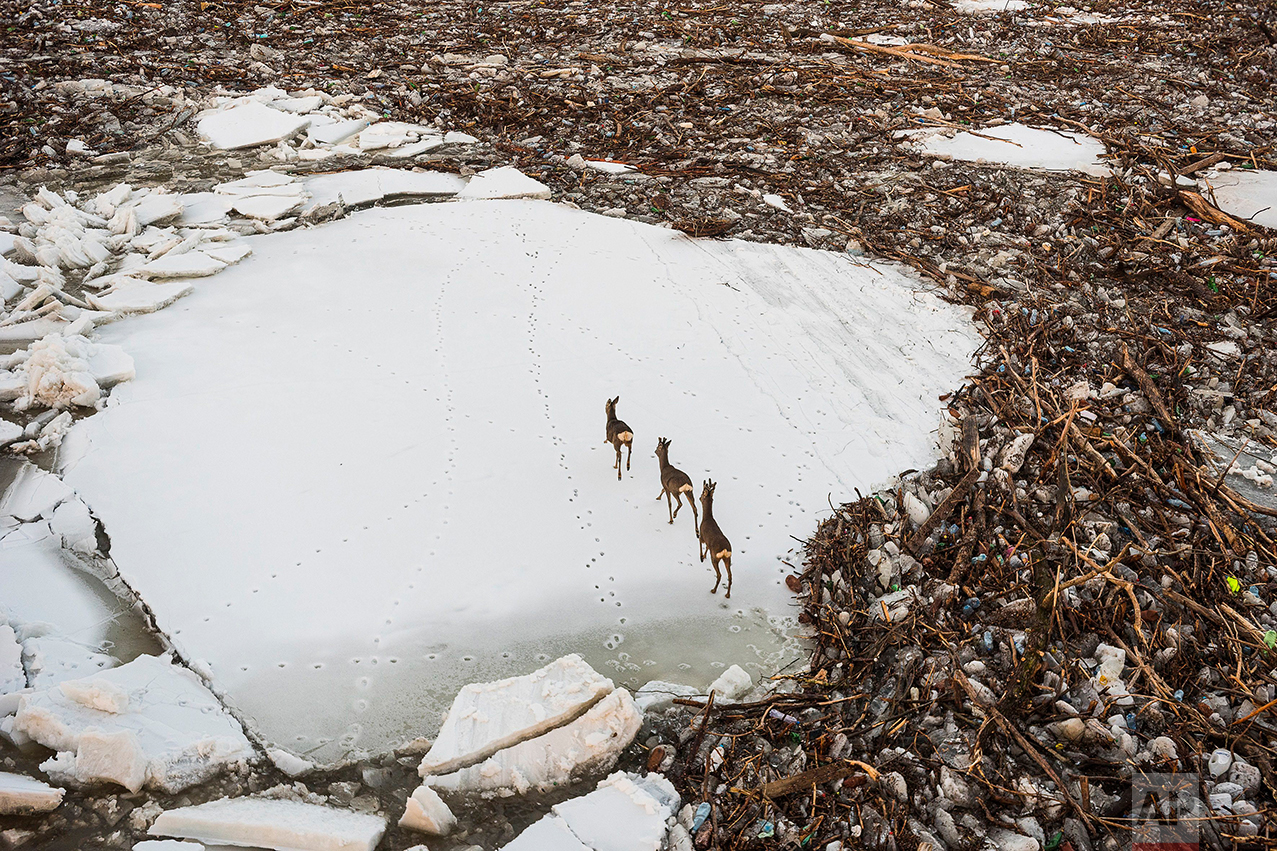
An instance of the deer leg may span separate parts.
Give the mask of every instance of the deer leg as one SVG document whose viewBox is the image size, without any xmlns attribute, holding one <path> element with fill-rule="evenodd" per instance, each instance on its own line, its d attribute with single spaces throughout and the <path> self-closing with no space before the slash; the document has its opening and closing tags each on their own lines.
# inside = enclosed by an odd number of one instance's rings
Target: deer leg
<svg viewBox="0 0 1277 851">
<path fill-rule="evenodd" d="M 730 599 L 730 595 L 732 586 L 731 557 L 729 556 L 724 559 L 724 562 L 727 574 L 728 582 L 725 595 L 725 599 Z"/>
<path fill-rule="evenodd" d="M 689 503 L 693 511 L 694 517 L 694 533 L 699 543 L 700 540 L 700 528 L 698 514 L 696 507 L 696 500 L 689 495 Z"/>
<path fill-rule="evenodd" d="M 702 536 L 698 533 L 698 548 L 701 562 L 704 563 L 707 549 Z"/>
<path fill-rule="evenodd" d="M 669 492 L 665 490 L 665 494 L 667 501 L 667 508 L 670 516 L 669 523 L 673 524 L 675 515 L 672 506 L 672 501 Z"/>
<path fill-rule="evenodd" d="M 673 523 L 682 506 L 681 496 L 681 492 L 675 491 L 674 498 L 675 505 L 670 522 Z"/>
<path fill-rule="evenodd" d="M 628 443 L 627 446 L 626 471 L 630 470 L 630 461 L 632 457 L 632 443 Z M 619 457 L 618 462 L 619 464 Z"/>
<path fill-rule="evenodd" d="M 711 592 L 713 594 L 717 592 L 721 579 L 721 573 L 719 567 L 719 559 L 715 556 L 711 556 L 711 560 L 716 574 L 716 582 Z"/>
<path fill-rule="evenodd" d="M 616 462 L 614 466 L 618 473 L 618 481 L 622 479 L 621 468 L 621 445 L 619 442 L 615 444 L 616 456 Z"/>
</svg>

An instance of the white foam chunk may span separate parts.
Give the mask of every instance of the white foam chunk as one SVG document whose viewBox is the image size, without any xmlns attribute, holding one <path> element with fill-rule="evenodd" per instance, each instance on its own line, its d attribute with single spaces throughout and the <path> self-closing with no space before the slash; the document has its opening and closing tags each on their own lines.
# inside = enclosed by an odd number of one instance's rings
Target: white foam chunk
<svg viewBox="0 0 1277 851">
<path fill-rule="evenodd" d="M 516 168 L 508 166 L 485 170 L 474 175 L 466 186 L 455 196 L 459 200 L 482 200 L 526 198 L 549 199 L 552 193 L 549 187 L 524 174 Z"/>
<path fill-rule="evenodd" d="M 192 292 L 195 287 L 188 281 L 167 281 L 154 283 L 135 278 L 126 278 L 119 281 L 109 292 L 102 294 L 86 293 L 86 298 L 91 305 L 99 310 L 110 311 L 122 314 L 147 313 L 153 312 Z M 220 257 L 215 257 L 218 261 L 226 262 Z M 214 256 L 213 251 L 209 251 L 209 256 Z"/>
<path fill-rule="evenodd" d="M 14 728 L 60 754 L 42 767 L 55 779 L 82 784 L 108 779 L 134 791 L 143 784 L 173 793 L 213 776 L 223 765 L 249 758 L 253 752 L 240 727 L 194 674 L 163 657 L 143 655 L 120 667 L 100 673 L 90 679 L 40 691 L 22 697 Z"/>
<path fill-rule="evenodd" d="M 1277 172 L 1251 169 L 1234 169 L 1209 178 L 1206 182 L 1211 194 L 1221 210 L 1239 219 L 1277 230 Z"/>
<path fill-rule="evenodd" d="M 388 197 L 422 197 L 455 195 L 465 187 L 466 179 L 456 175 L 439 172 L 418 172 L 380 167 L 375 167 L 306 177 L 305 186 L 312 197 L 312 204 L 321 205 L 340 201 L 347 206 L 358 206 L 376 202 Z"/>
<path fill-rule="evenodd" d="M 24 462 L 11 482 L 0 497 L 0 516 L 10 515 L 21 521 L 28 522 L 44 516 L 52 516 L 53 509 L 74 495 L 73 491 L 58 477 L 32 464 Z"/>
<path fill-rule="evenodd" d="M 13 815 L 47 812 L 57 808 L 63 799 L 64 791 L 33 778 L 13 773 L 0 771 L 0 814 Z"/>
<path fill-rule="evenodd" d="M 750 674 L 734 664 L 727 669 L 709 686 L 709 690 L 715 692 L 718 697 L 728 700 L 737 700 L 753 688 L 753 682 Z"/>
<path fill-rule="evenodd" d="M 141 268 L 141 272 L 155 278 L 185 278 L 209 276 L 222 270 L 226 264 L 201 251 L 193 250 L 177 255 L 167 254 L 147 263 Z M 236 199 L 237 205 L 246 199 Z"/>
<path fill-rule="evenodd" d="M 450 809 L 434 790 L 425 785 L 420 785 L 407 800 L 405 812 L 399 821 L 399 826 L 425 833 L 429 835 L 442 836 L 447 835 L 456 826 L 456 818 Z"/>
<path fill-rule="evenodd" d="M 294 851 L 372 851 L 385 831 L 385 821 L 380 817 L 295 801 L 254 798 L 227 798 L 199 805 L 169 810 L 161 814 L 147 832 L 153 835 L 194 839 L 207 844 L 228 844 Z"/>
<path fill-rule="evenodd" d="M 293 136 L 309 125 L 309 118 L 273 109 L 257 102 L 248 102 L 225 110 L 208 114 L 199 119 L 197 126 L 199 134 L 215 147 L 228 150 L 275 143 Z"/>
<path fill-rule="evenodd" d="M 5 694 L 24 689 L 27 684 L 26 677 L 22 664 L 22 649 L 11 626 L 6 623 L 0 623 L 0 694 Z"/>
<path fill-rule="evenodd" d="M 551 813 L 542 820 L 557 820 L 574 839 L 593 851 L 660 851 L 667 831 L 666 821 L 678 808 L 681 799 L 670 782 L 659 774 L 637 775 L 618 771 L 599 783 L 596 791 L 555 805 Z M 533 834 L 530 841 L 525 839 L 530 829 L 505 847 L 513 851 L 538 851 L 546 847 L 540 833 Z M 546 838 L 552 835 L 546 830 Z"/>
<path fill-rule="evenodd" d="M 946 156 L 965 161 L 994 163 L 1029 169 L 1056 171 L 1072 170 L 1101 177 L 1111 172 L 1100 160 L 1106 149 L 1100 141 L 1082 134 L 1055 130 L 1031 128 L 1021 124 L 1014 123 L 982 129 L 977 134 L 961 132 L 953 136 L 929 132 L 922 135 L 922 149 L 929 154 Z"/>
<path fill-rule="evenodd" d="M 530 790 L 547 790 L 588 772 L 609 769 L 637 732 L 643 718 L 628 691 L 615 687 L 574 653 L 559 659 L 530 674 L 489 683 L 467 685 L 458 693 L 433 745 L 423 759 L 419 772 L 435 789 L 522 794 Z M 434 778 L 430 768 L 479 751 L 494 741 L 517 735 L 592 700 L 600 692 L 608 695 L 575 721 L 494 754 L 479 765 Z"/>
</svg>

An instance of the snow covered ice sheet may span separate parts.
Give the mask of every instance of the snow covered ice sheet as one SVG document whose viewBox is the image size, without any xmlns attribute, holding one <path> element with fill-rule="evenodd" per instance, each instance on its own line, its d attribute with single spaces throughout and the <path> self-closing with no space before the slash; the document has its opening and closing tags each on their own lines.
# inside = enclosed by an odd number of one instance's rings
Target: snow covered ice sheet
<svg viewBox="0 0 1277 851">
<path fill-rule="evenodd" d="M 530 674 L 490 683 L 469 684 L 459 692 L 429 752 L 423 758 L 419 770 L 427 785 L 437 789 L 466 792 L 526 793 L 530 790 L 547 791 L 583 775 L 609 769 L 640 728 L 643 719 L 628 691 L 614 688 L 610 680 L 598 674 L 576 655 L 568 655 Z M 476 766 L 435 777 L 432 767 L 481 751 L 485 746 L 503 740 L 517 740 L 521 735 L 539 732 L 549 724 L 555 728 L 499 751 Z M 566 720 L 601 696 L 599 700 L 577 719 Z M 561 717 L 565 723 L 554 724 Z"/>
<path fill-rule="evenodd" d="M 927 130 L 917 135 L 923 150 L 932 155 L 945 155 L 961 160 L 1002 164 L 1021 168 L 1057 171 L 1073 170 L 1092 175 L 1108 175 L 1111 171 L 1099 160 L 1106 151 L 1102 143 L 1082 134 L 1045 129 L 1032 128 L 1019 124 L 1009 124 L 980 129 L 977 135 L 963 131 L 953 136 Z"/>
<path fill-rule="evenodd" d="M 295 801 L 258 798 L 226 798 L 199 805 L 169 810 L 161 814 L 148 831 L 151 835 L 195 839 L 207 844 L 221 844 L 279 849 L 283 851 L 373 851 L 385 830 L 385 822 L 381 817 Z"/>
<path fill-rule="evenodd" d="M 388 197 L 421 197 L 454 195 L 466 186 L 466 179 L 456 175 L 439 172 L 414 172 L 406 170 L 375 167 L 310 176 L 305 179 L 305 187 L 312 197 L 311 204 L 322 205 L 340 200 L 347 206 L 358 206 L 373 203 Z"/>
<path fill-rule="evenodd" d="M 960 385 L 980 340 L 964 309 L 946 305 L 907 272 L 830 253 L 734 241 L 696 241 L 673 231 L 532 200 L 377 208 L 322 227 L 249 238 L 255 254 L 161 312 L 104 326 L 101 341 L 126 344 L 139 377 L 114 389 L 110 406 L 75 425 L 60 451 L 64 476 L 106 526 L 116 565 L 184 653 L 209 665 L 220 690 L 276 744 L 320 762 L 430 734 L 461 685 L 519 674 L 573 651 L 620 682 L 662 678 L 708 683 L 730 663 L 757 664 L 793 601 L 782 580 L 794 530 L 811 527 L 819 510 L 932 457 L 940 395 Z M 653 452 L 659 436 L 672 438 L 671 460 L 699 483 L 710 474 L 717 482 L 716 517 L 735 547 L 733 598 L 709 594 L 714 571 L 698 559 L 690 511 L 668 526 Z M 632 470 L 618 483 L 604 434 L 603 400 L 614 395 L 636 435 Z"/>
<path fill-rule="evenodd" d="M 252 749 L 239 725 L 193 673 L 163 657 L 143 655 L 125 665 L 22 696 L 13 727 L 59 753 L 40 767 L 55 780 L 75 783 L 114 782 L 136 792 L 143 784 L 173 793 L 213 776 L 224 765 L 252 757 Z"/>
</svg>

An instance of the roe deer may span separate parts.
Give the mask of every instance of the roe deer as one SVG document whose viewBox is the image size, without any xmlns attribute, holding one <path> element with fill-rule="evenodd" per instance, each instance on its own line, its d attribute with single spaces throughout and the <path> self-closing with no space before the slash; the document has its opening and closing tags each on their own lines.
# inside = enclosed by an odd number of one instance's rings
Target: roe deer
<svg viewBox="0 0 1277 851">
<path fill-rule="evenodd" d="M 732 585 L 731 560 L 732 554 L 730 543 L 718 526 L 712 514 L 712 500 L 716 483 L 706 479 L 700 496 L 704 518 L 701 522 L 699 539 L 700 559 L 704 563 L 707 553 L 710 557 L 716 573 L 716 584 L 710 593 L 716 593 L 721 581 L 721 575 L 719 564 L 721 560 L 726 568 L 728 581 L 725 597 L 729 599 Z"/>
<path fill-rule="evenodd" d="M 610 443 L 616 448 L 616 467 L 619 481 L 622 477 L 620 464 L 621 460 L 622 446 L 627 447 L 626 470 L 630 470 L 630 458 L 632 454 L 632 446 L 633 434 L 629 426 L 616 417 L 616 407 L 620 397 L 618 396 L 605 402 L 605 410 L 607 418 L 605 443 Z"/>
<path fill-rule="evenodd" d="M 682 503 L 682 495 L 686 494 L 694 515 L 694 531 L 699 539 L 699 526 L 693 486 L 689 476 L 669 463 L 668 452 L 671 441 L 665 438 L 659 438 L 655 453 L 660 463 L 660 472 L 662 491 L 655 499 L 659 500 L 663 495 L 667 500 L 667 506 L 670 512 L 669 524 L 673 524 Z"/>
</svg>

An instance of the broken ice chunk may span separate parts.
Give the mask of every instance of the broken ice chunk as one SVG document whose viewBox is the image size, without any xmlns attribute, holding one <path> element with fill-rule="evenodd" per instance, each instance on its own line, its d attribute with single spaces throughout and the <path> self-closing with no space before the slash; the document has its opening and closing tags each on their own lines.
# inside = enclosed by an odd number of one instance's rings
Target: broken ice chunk
<svg viewBox="0 0 1277 851">
<path fill-rule="evenodd" d="M 314 763 L 278 748 L 272 748 L 267 751 L 267 756 L 278 769 L 290 777 L 298 777 L 310 772 L 315 768 Z"/>
<path fill-rule="evenodd" d="M 18 397 L 24 384 L 18 377 L 4 372 L 0 372 L 0 401 L 9 401 Z M 7 420 L 0 418 L 0 449 L 20 439 L 24 433 L 23 428 Z"/>
<path fill-rule="evenodd" d="M 424 758 L 418 772 L 433 788 L 507 795 L 549 789 L 584 773 L 609 769 L 637 732 L 642 719 L 628 691 L 616 688 L 575 654 L 564 657 L 530 674 L 489 683 L 467 685 L 458 694 L 431 749 Z M 457 763 L 474 766 L 454 770 Z M 472 760 L 487 755 L 477 766 Z"/>
<path fill-rule="evenodd" d="M 136 843 L 132 847 L 133 851 L 204 851 L 205 846 L 199 842 L 174 840 L 146 840 Z"/>
<path fill-rule="evenodd" d="M 181 196 L 157 192 L 153 192 L 140 200 L 134 209 L 134 214 L 139 225 L 145 226 L 175 218 L 183 213 L 183 205 Z"/>
<path fill-rule="evenodd" d="M 299 195 L 254 195 L 235 198 L 232 204 L 232 210 L 250 218 L 271 221 L 278 219 L 297 209 L 303 202 L 303 198 Z"/>
<path fill-rule="evenodd" d="M 166 254 L 148 263 L 141 268 L 141 272 L 155 278 L 184 278 L 209 276 L 225 268 L 226 264 L 201 251 L 191 251 L 176 255 Z M 236 199 L 238 203 L 244 199 Z"/>
<path fill-rule="evenodd" d="M 0 815 L 17 815 L 46 812 L 56 809 L 62 801 L 64 791 L 30 777 L 7 772 L 0 772 Z"/>
<path fill-rule="evenodd" d="M 12 516 L 23 522 L 31 522 L 43 516 L 52 516 L 53 509 L 66 500 L 74 496 L 74 492 L 60 478 L 25 461 L 10 484 L 0 497 L 0 516 Z"/>
<path fill-rule="evenodd" d="M 178 223 L 186 226 L 219 222 L 226 218 L 230 208 L 229 200 L 213 192 L 187 193 L 180 196 L 183 206 L 183 211 Z"/>
<path fill-rule="evenodd" d="M 194 674 L 163 657 L 143 655 L 120 667 L 94 675 L 91 683 L 106 682 L 127 694 L 128 702 L 122 712 L 101 711 L 68 696 L 68 686 L 45 689 L 22 697 L 13 727 L 60 754 L 41 767 L 55 780 L 81 784 L 107 779 L 130 788 L 143 785 L 174 793 L 214 776 L 224 765 L 246 760 L 253 752 L 240 727 Z M 93 686 L 73 683 L 69 691 L 80 698 Z M 136 768 L 140 759 L 141 779 Z"/>
<path fill-rule="evenodd" d="M 574 836 L 567 824 L 558 816 L 552 813 L 545 816 L 527 828 L 512 841 L 503 847 L 501 851 L 593 851 Z"/>
<path fill-rule="evenodd" d="M 961 160 L 1002 164 L 1021 168 L 1060 171 L 1074 170 L 1097 176 L 1107 176 L 1111 171 L 1099 161 L 1106 151 L 1102 143 L 1086 135 L 1049 129 L 1030 128 L 1020 123 L 981 129 L 979 135 L 963 132 L 951 136 L 925 131 L 918 135 L 923 150 L 929 154 L 944 155 Z"/>
<path fill-rule="evenodd" d="M 425 785 L 420 785 L 407 800 L 405 812 L 399 821 L 399 826 L 425 833 L 429 835 L 445 836 L 456 826 L 456 818 L 448 807 L 434 790 Z"/>
<path fill-rule="evenodd" d="M 387 197 L 420 197 L 456 195 L 466 184 L 465 179 L 455 175 L 439 172 L 416 172 L 380 167 L 374 167 L 313 176 L 305 179 L 305 187 L 312 197 L 312 203 L 317 206 L 340 201 L 349 208 L 377 202 Z"/>
<path fill-rule="evenodd" d="M 471 144 L 479 142 L 478 138 L 466 133 L 458 131 L 448 131 L 443 138 L 445 144 Z"/>
<path fill-rule="evenodd" d="M 48 626 L 26 624 L 20 631 L 23 648 L 23 659 L 29 685 L 36 689 L 52 688 L 65 681 L 80 678 L 113 668 L 119 664 L 116 658 L 101 651 L 99 647 L 54 634 L 43 634 Z"/>
<path fill-rule="evenodd" d="M 754 686 L 750 674 L 734 664 L 727 669 L 709 686 L 709 690 L 713 692 L 723 700 L 734 701 L 745 695 Z"/>
<path fill-rule="evenodd" d="M 308 131 L 308 138 L 314 143 L 324 145 L 335 145 L 345 141 L 363 130 L 370 125 L 368 119 L 358 119 L 311 126 Z"/>
<path fill-rule="evenodd" d="M 50 527 L 60 538 L 64 547 L 74 552 L 87 555 L 97 553 L 97 525 L 86 504 L 78 498 L 72 498 L 65 501 L 55 509 L 49 519 Z"/>
<path fill-rule="evenodd" d="M 252 253 L 252 248 L 244 243 L 235 243 L 214 247 L 206 247 L 201 250 L 211 257 L 230 266 L 238 262 Z"/>
<path fill-rule="evenodd" d="M 61 691 L 69 699 L 83 706 L 112 714 L 119 714 L 127 710 L 129 703 L 129 694 L 121 687 L 99 677 L 67 681 L 60 684 Z"/>
<path fill-rule="evenodd" d="M 52 334 L 30 344 L 27 359 L 14 371 L 25 380 L 26 387 L 15 401 L 15 409 L 23 410 L 34 405 L 63 409 L 75 406 L 94 406 L 101 397 L 101 390 L 134 376 L 132 358 L 118 346 L 94 343 L 79 335 L 63 336 Z"/>
<path fill-rule="evenodd" d="M 487 170 L 474 175 L 464 189 L 455 196 L 459 200 L 483 200 L 527 198 L 547 199 L 551 197 L 551 191 L 549 187 L 525 175 L 515 167 L 506 166 Z"/>
<path fill-rule="evenodd" d="M 618 162 L 603 160 L 585 160 L 585 164 L 587 168 L 607 174 L 612 175 L 621 175 L 636 172 L 637 168 L 631 165 Z"/>
<path fill-rule="evenodd" d="M 380 817 L 295 801 L 254 798 L 226 798 L 199 805 L 169 810 L 161 814 L 147 832 L 152 835 L 195 839 L 207 844 L 231 844 L 297 851 L 372 851 L 385 831 L 385 821 Z"/>
<path fill-rule="evenodd" d="M 193 291 L 193 285 L 186 281 L 170 281 L 155 283 L 132 277 L 121 277 L 116 280 L 111 290 L 103 294 L 86 293 L 86 300 L 97 309 L 122 314 L 149 313 L 162 308 Z M 213 250 L 208 250 L 208 254 L 213 257 Z"/>
<path fill-rule="evenodd" d="M 677 697 L 688 698 L 698 696 L 705 696 L 705 692 L 694 687 L 670 682 L 656 680 L 649 682 L 643 686 L 634 694 L 635 706 L 645 713 L 651 711 L 662 712 L 673 707 L 673 700 Z"/>
<path fill-rule="evenodd" d="M 594 792 L 554 805 L 552 812 L 505 847 L 514 851 L 538 851 L 562 846 L 545 844 L 545 840 L 558 833 L 558 824 L 549 829 L 533 830 L 546 821 L 557 821 L 571 837 L 593 851 L 660 851 L 667 831 L 666 821 L 678 807 L 680 798 L 670 782 L 658 773 L 641 776 L 618 771 L 600 782 Z M 570 842 L 566 847 L 575 848 Z"/>
<path fill-rule="evenodd" d="M 204 115 L 197 124 L 199 134 L 217 148 L 229 150 L 274 143 L 294 136 L 309 124 L 309 118 L 273 109 L 257 102 L 248 102 L 225 110 Z"/>
</svg>

